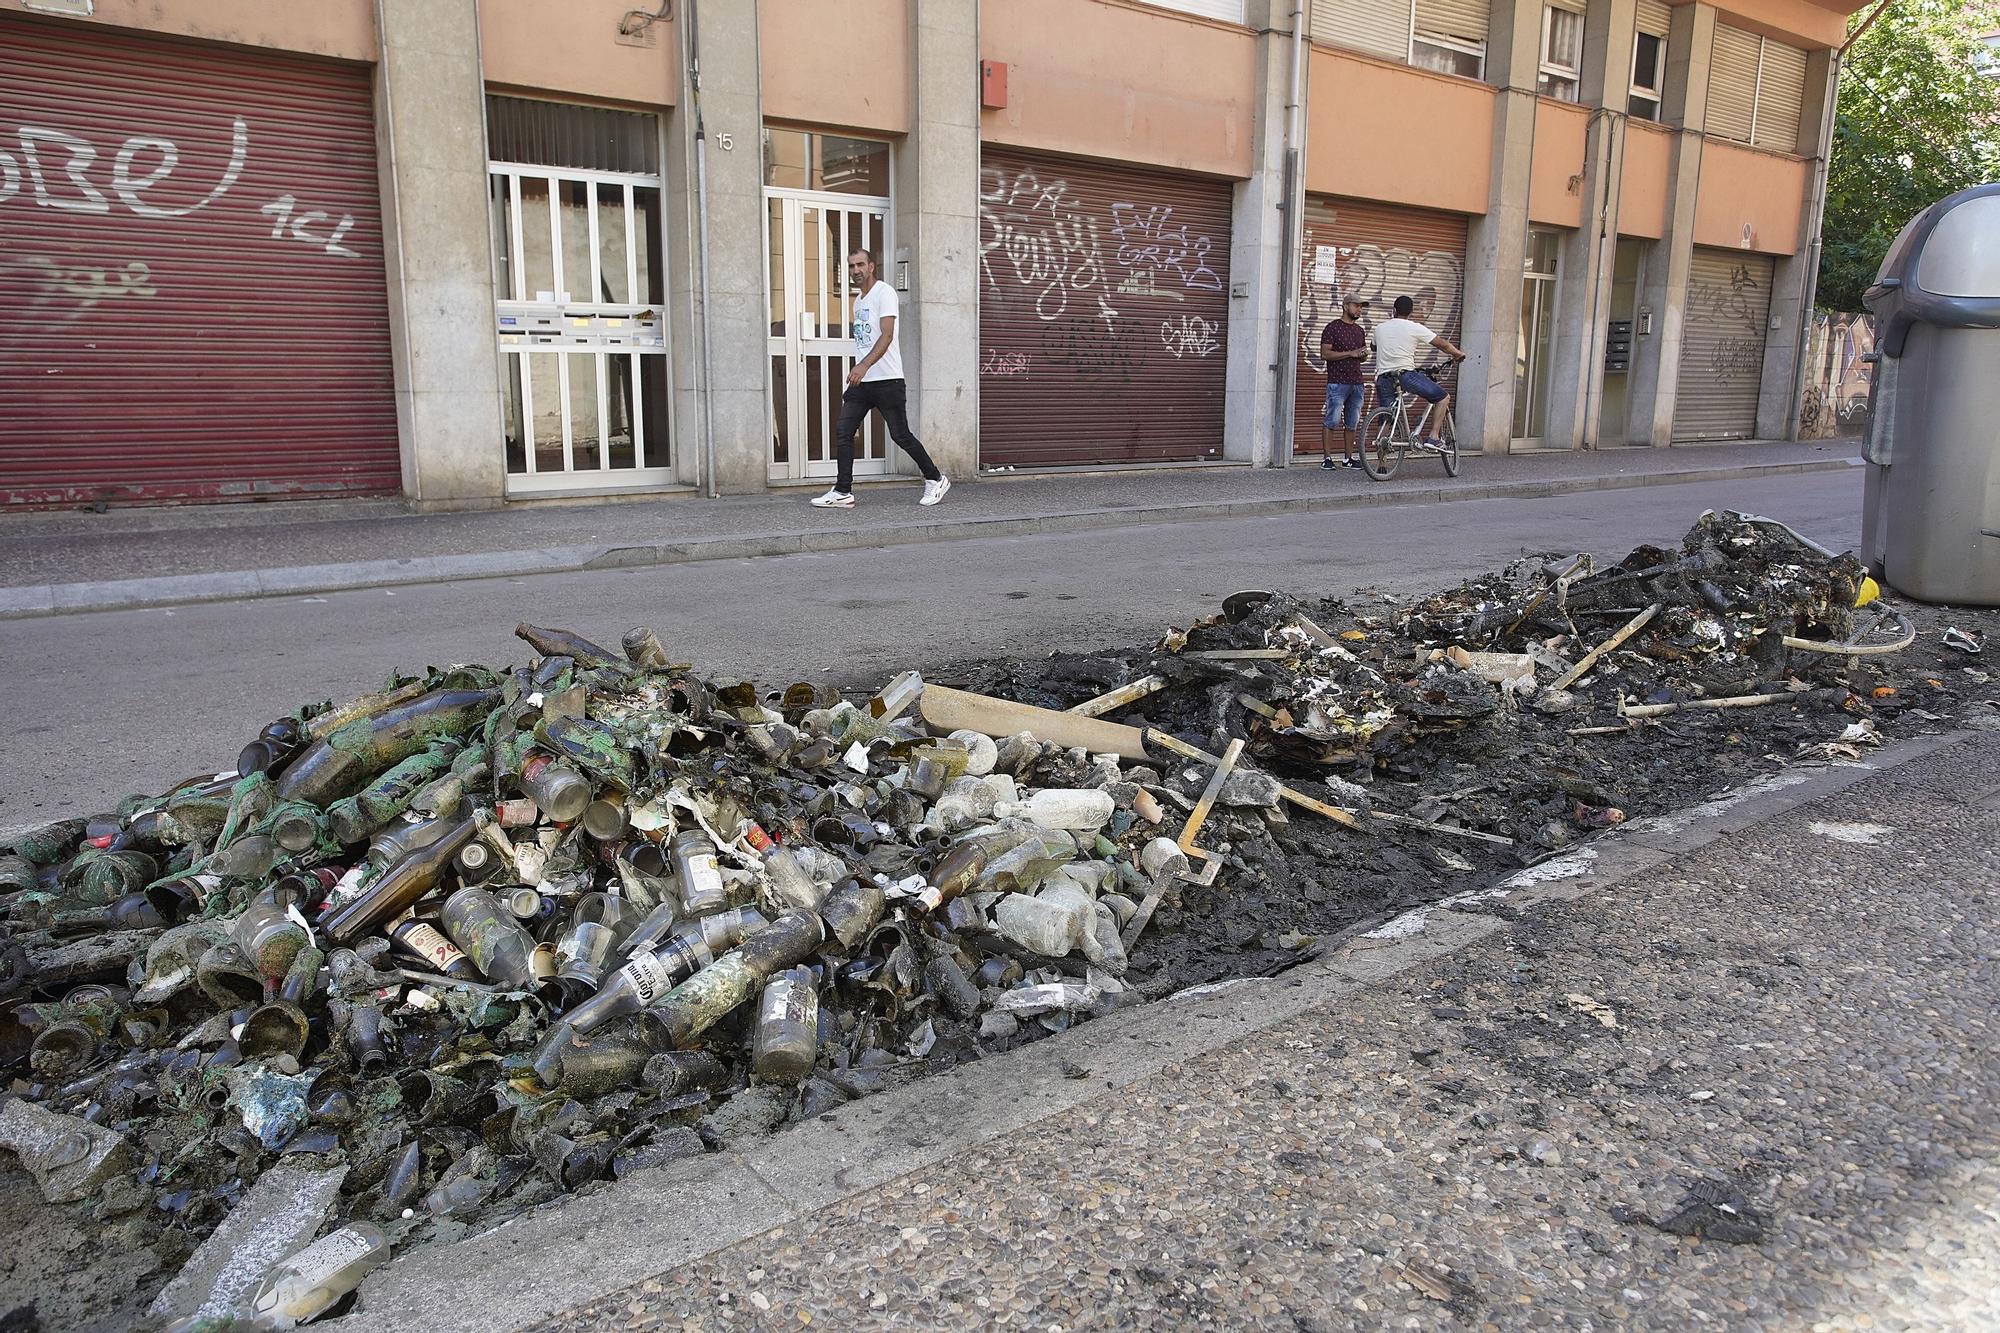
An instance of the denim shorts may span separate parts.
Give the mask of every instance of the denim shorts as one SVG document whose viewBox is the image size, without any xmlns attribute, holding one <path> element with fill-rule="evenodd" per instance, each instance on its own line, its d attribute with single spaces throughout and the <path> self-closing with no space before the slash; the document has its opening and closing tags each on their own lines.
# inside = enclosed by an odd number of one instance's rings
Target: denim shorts
<svg viewBox="0 0 2000 1333">
<path fill-rule="evenodd" d="M 1366 386 L 1360 383 L 1330 383 L 1326 387 L 1325 405 L 1322 425 L 1329 430 L 1341 429 L 1352 430 L 1358 429 Z M 1344 407 L 1344 425 L 1341 421 Z"/>
<path fill-rule="evenodd" d="M 1403 390 L 1414 394 L 1433 404 L 1439 402 L 1446 396 L 1444 390 L 1428 376 L 1418 371 L 1410 370 L 1401 372 L 1398 380 Z"/>
</svg>

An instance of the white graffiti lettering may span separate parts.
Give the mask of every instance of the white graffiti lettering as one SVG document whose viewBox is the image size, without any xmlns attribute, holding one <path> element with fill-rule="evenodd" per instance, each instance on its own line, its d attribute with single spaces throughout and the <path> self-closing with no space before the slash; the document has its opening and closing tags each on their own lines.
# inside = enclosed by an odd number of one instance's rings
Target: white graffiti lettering
<svg viewBox="0 0 2000 1333">
<path fill-rule="evenodd" d="M 1337 247 L 1339 266 L 1335 281 L 1302 281 L 1298 332 L 1300 357 L 1315 371 L 1324 371 L 1324 363 L 1318 354 L 1320 335 L 1326 324 L 1339 316 L 1344 299 L 1352 294 L 1371 302 L 1371 320 L 1378 321 L 1390 317 L 1389 307 L 1397 296 L 1410 295 L 1413 302 L 1412 317 L 1451 340 L 1458 337 L 1463 268 L 1457 256 L 1445 251 L 1420 251 L 1368 244 Z"/>
<path fill-rule="evenodd" d="M 1024 374 L 1030 369 L 1031 359 L 1029 353 L 988 348 L 985 352 L 980 369 L 981 376 L 995 376 L 1004 377 Z"/>
<path fill-rule="evenodd" d="M 1094 300 L 1099 318 L 1111 327 L 1118 315 L 1106 298 L 1107 278 L 1096 221 L 1086 215 L 1063 180 L 1044 182 L 1030 170 L 1018 173 L 1010 182 L 1003 173 L 991 168 L 982 171 L 980 269 L 983 282 L 997 289 L 1003 280 L 1033 292 L 1036 317 L 1050 323 L 1068 312 L 1072 296 Z"/>
<path fill-rule="evenodd" d="M 246 120 L 239 116 L 232 120 L 230 156 L 219 178 L 202 198 L 175 207 L 147 201 L 146 193 L 168 181 L 181 162 L 182 152 L 173 140 L 146 133 L 125 138 L 110 162 L 109 194 L 92 179 L 91 170 L 102 159 L 98 148 L 86 139 L 62 129 L 23 125 L 14 130 L 18 154 L 0 150 L 0 204 L 26 192 L 38 206 L 100 215 L 113 212 L 113 197 L 134 215 L 147 218 L 168 218 L 192 215 L 218 202 L 238 183 L 249 161 L 250 129 Z M 272 238 L 297 240 L 335 256 L 357 258 L 360 254 L 341 242 L 355 224 L 353 215 L 297 209 L 297 201 L 289 193 L 258 210 L 275 219 Z"/>
<path fill-rule="evenodd" d="M 1178 359 L 1190 356 L 1206 358 L 1219 349 L 1220 343 L 1216 336 L 1217 324 L 1201 317 L 1183 314 L 1175 320 L 1163 322 L 1160 327 L 1160 336 L 1168 351 Z"/>
<path fill-rule="evenodd" d="M 1149 270 L 1176 274 L 1186 289 L 1221 291 L 1220 277 L 1203 262 L 1213 243 L 1207 235 L 1191 237 L 1186 224 L 1173 222 L 1173 206 L 1114 203 L 1110 209 L 1113 235 L 1121 242 L 1115 262 L 1131 271 Z"/>
<path fill-rule="evenodd" d="M 18 133 L 21 151 L 37 204 L 69 211 L 92 213 L 109 213 L 110 203 L 85 174 L 98 152 L 87 140 L 59 130 L 22 126 Z M 68 153 L 67 161 L 62 164 L 63 173 L 78 192 L 77 197 L 63 197 L 51 193 L 42 158 L 42 145 L 60 147 Z"/>
<path fill-rule="evenodd" d="M 18 126 L 16 135 L 20 150 L 19 165 L 10 156 L 0 172 L 0 202 L 20 191 L 22 172 L 38 206 L 95 214 L 111 213 L 112 201 L 88 175 L 101 154 L 88 140 L 62 130 L 33 126 Z M 134 214 L 145 217 L 177 217 L 195 213 L 220 199 L 240 177 L 248 158 L 249 136 L 247 123 L 239 117 L 233 123 L 231 156 L 219 181 L 201 200 L 177 208 L 146 203 L 142 192 L 165 181 L 180 161 L 179 149 L 173 141 L 150 135 L 133 136 L 125 140 L 111 162 L 111 192 Z M 143 176 L 134 177 L 133 164 L 142 153 L 158 153 L 159 161 Z M 60 148 L 67 158 L 59 164 L 44 161 L 43 148 Z"/>
<path fill-rule="evenodd" d="M 338 243 L 354 223 L 352 215 L 344 213 L 329 237 L 313 235 L 309 229 L 313 224 L 329 220 L 332 215 L 313 209 L 292 217 L 297 200 L 289 193 L 259 209 L 260 214 L 275 219 L 271 235 L 273 239 L 293 239 L 310 245 L 321 246 L 327 254 L 359 258 L 356 252 Z"/>
<path fill-rule="evenodd" d="M 146 300 L 159 294 L 148 265 L 134 260 L 119 267 L 103 268 L 62 264 L 47 256 L 31 255 L 0 263 L 0 281 L 12 277 L 11 268 L 27 278 L 28 297 L 21 314 L 44 335 L 72 324 L 107 300 Z M 0 348 L 0 361 L 11 358 L 33 359 L 40 351 L 19 340 L 13 348 Z"/>
</svg>

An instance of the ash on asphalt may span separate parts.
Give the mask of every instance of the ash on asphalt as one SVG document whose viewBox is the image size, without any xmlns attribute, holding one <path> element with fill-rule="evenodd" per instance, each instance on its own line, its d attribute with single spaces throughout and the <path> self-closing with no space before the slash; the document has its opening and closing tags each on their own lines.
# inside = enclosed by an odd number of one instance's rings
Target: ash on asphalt
<svg viewBox="0 0 2000 1333">
<path fill-rule="evenodd" d="M 1512 838 L 1511 847 L 1387 823 L 1360 837 L 1295 808 L 1280 822 L 1233 818 L 1214 846 L 1227 860 L 1215 888 L 1184 890 L 1178 905 L 1162 908 L 1131 962 L 1151 996 L 1232 977 L 1277 974 L 1363 928 L 1461 892 L 1480 890 L 1615 823 L 1682 810 L 1798 763 L 1861 759 L 1884 740 L 1948 728 L 2000 706 L 1989 658 L 1946 645 L 1945 630 L 1991 633 L 2000 612 L 1885 600 L 1913 622 L 1915 641 L 1899 654 L 1849 659 L 1775 647 L 1772 625 L 1790 633 L 1792 613 L 1848 619 L 1838 607 L 1800 613 L 1786 601 L 1797 587 L 1733 588 L 1743 625 L 1705 605 L 1720 591 L 1711 577 L 1677 595 L 1655 576 L 1633 597 L 1634 570 L 1671 565 L 1679 554 L 1643 549 L 1601 576 L 1574 584 L 1563 610 L 1537 609 L 1503 638 L 1504 646 L 1576 653 L 1659 597 L 1665 612 L 1574 687 L 1575 705 L 1551 714 L 1437 672 L 1431 656 L 1501 609 L 1511 613 L 1559 556 L 1543 556 L 1410 607 L 1369 591 L 1305 606 L 1310 618 L 1359 660 L 1343 700 L 1343 721 L 1381 702 L 1399 715 L 1367 735 L 1273 725 L 1242 700 L 1283 701 L 1300 690 L 1294 663 L 1239 661 L 1164 666 L 1160 644 L 945 666 L 936 679 L 1050 708 L 1068 708 L 1151 670 L 1177 673 L 1176 686 L 1113 716 L 1184 736 L 1248 735 L 1264 768 L 1310 795 Z M 1661 703 L 1770 692 L 1792 694 L 1794 702 L 1741 709 L 1687 709 L 1620 727 L 1620 702 Z M 1232 625 L 1225 617 L 1188 635 L 1187 651 L 1253 647 L 1292 606 L 1278 598 L 1279 614 Z M 1207 770 L 1182 764 L 1162 776 L 1185 793 L 1198 793 Z"/>
</svg>

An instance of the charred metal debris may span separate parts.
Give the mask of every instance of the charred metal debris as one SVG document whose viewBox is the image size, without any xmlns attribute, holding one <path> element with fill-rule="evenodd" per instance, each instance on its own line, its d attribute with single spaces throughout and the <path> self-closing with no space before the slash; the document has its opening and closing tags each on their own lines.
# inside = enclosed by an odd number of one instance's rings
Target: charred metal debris
<svg viewBox="0 0 2000 1333">
<path fill-rule="evenodd" d="M 322 1189 L 303 1240 L 329 1220 L 341 1228 L 232 1292 L 163 1293 L 159 1315 L 248 1313 L 281 1325 L 326 1310 L 395 1244 L 456 1233 L 559 1197 L 1206 980 L 1282 970 L 1355 923 L 1489 881 L 1639 812 L 1687 803 L 1761 764 L 1857 752 L 1903 702 L 1880 668 L 1908 625 L 1876 604 L 1861 567 L 1762 519 L 1710 513 L 1676 550 L 1643 547 L 1602 571 L 1585 556 L 1532 560 L 1414 604 L 1362 610 L 1252 591 L 1148 649 L 981 666 L 955 690 L 905 672 L 857 703 L 810 682 L 775 691 L 702 679 L 643 629 L 612 650 L 560 630 L 518 627 L 536 655 L 526 666 L 435 668 L 350 704 L 312 706 L 263 728 L 232 769 L 27 834 L 0 855 L 0 1058 L 12 1083 L 0 1105 L 0 1135 L 54 1202 L 74 1201 L 184 1254 L 282 1165 Z"/>
</svg>

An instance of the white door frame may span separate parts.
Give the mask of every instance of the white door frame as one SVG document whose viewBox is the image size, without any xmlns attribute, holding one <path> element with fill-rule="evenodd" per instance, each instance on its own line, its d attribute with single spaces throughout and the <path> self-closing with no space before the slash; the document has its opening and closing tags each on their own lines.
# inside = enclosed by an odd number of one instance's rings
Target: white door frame
<svg viewBox="0 0 2000 1333">
<path fill-rule="evenodd" d="M 808 212 L 820 227 L 819 210 L 863 214 L 863 228 L 850 232 L 850 220 L 843 218 L 841 246 L 847 252 L 866 246 L 875 249 L 886 282 L 893 269 L 893 207 L 891 198 L 765 186 L 764 255 L 767 307 L 784 329 L 769 335 L 769 354 L 783 366 L 783 374 L 772 374 L 766 473 L 772 482 L 832 478 L 836 471 L 834 429 L 841 385 L 853 363 L 853 343 L 846 316 L 852 304 L 843 254 L 834 256 L 822 245 L 814 273 L 807 274 L 803 246 Z M 856 444 L 856 476 L 888 475 L 890 471 L 887 435 L 878 417 L 871 416 Z M 777 203 L 783 239 L 783 310 L 770 292 L 772 204 Z M 825 403 L 815 429 L 809 408 L 808 392 L 816 372 Z M 805 308 L 808 290 L 816 298 L 819 316 Z M 780 427 L 786 444 L 784 460 L 776 457 Z"/>
<path fill-rule="evenodd" d="M 654 238 L 661 283 L 666 282 L 666 196 L 663 176 L 490 161 L 488 177 L 506 183 L 509 225 L 500 240 L 507 262 L 506 280 L 496 302 L 496 324 L 503 394 L 518 384 L 525 468 L 506 474 L 506 494 L 511 497 L 595 491 L 655 489 L 679 484 L 676 466 L 645 467 L 649 431 L 670 429 L 670 420 L 647 422 L 644 384 L 656 364 L 665 381 L 658 403 L 670 414 L 674 399 L 664 308 L 646 302 L 603 302 L 605 239 L 614 229 L 624 236 L 624 295 L 639 297 L 638 253 L 641 236 L 635 190 L 657 191 L 662 234 Z M 523 179 L 547 183 L 552 289 L 529 291 L 522 211 Z M 535 358 L 554 357 L 562 453 L 561 467 L 545 470 L 536 457 Z M 566 274 L 560 187 L 570 183 L 586 184 L 589 274 Z M 622 363 L 629 377 L 631 466 L 612 466 L 609 422 L 613 399 L 610 389 L 613 363 Z M 578 469 L 579 448 L 589 448 L 574 409 L 573 379 L 579 367 L 594 378 L 595 466 Z M 619 188 L 622 206 L 607 210 L 599 201 L 599 186 Z M 571 289 L 586 282 L 582 299 Z"/>
</svg>

